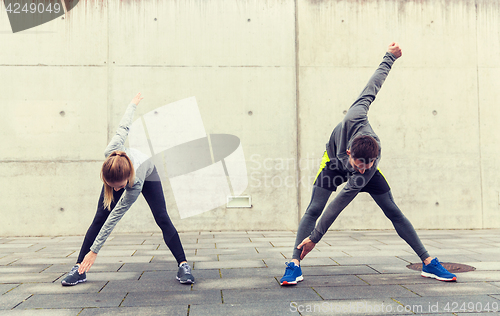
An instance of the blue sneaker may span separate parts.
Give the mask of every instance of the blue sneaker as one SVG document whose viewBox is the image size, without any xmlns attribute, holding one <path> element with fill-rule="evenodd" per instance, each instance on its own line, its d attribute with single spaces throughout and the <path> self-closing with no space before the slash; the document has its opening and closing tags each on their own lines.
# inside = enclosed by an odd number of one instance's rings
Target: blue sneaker
<svg viewBox="0 0 500 316">
<path fill-rule="evenodd" d="M 60 283 L 64 286 L 71 286 L 79 284 L 77 283 L 82 283 L 87 281 L 86 277 L 86 273 L 80 274 L 78 272 L 79 265 L 75 265 L 68 274 Z"/>
<path fill-rule="evenodd" d="M 294 285 L 303 280 L 302 272 L 300 266 L 295 265 L 293 262 L 286 263 L 286 266 L 287 265 L 284 276 L 280 279 L 280 285 Z"/>
<path fill-rule="evenodd" d="M 421 274 L 423 277 L 434 278 L 441 281 L 456 281 L 457 279 L 456 275 L 451 273 L 444 268 L 438 260 L 439 259 L 435 258 L 427 265 L 423 264 L 422 270 Z"/>
</svg>

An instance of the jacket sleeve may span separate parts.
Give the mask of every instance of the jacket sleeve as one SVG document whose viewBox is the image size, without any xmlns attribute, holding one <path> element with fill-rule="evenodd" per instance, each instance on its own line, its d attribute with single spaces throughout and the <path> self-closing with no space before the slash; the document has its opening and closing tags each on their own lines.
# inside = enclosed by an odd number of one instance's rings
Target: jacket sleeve
<svg viewBox="0 0 500 316">
<path fill-rule="evenodd" d="M 113 151 L 118 150 L 124 151 L 125 147 L 124 146 L 125 141 L 128 135 L 130 127 L 132 124 L 135 112 L 137 106 L 133 103 L 130 103 L 127 108 L 124 115 L 121 120 L 118 128 L 115 134 L 108 145 L 105 150 L 105 157 L 108 157 Z"/>
<path fill-rule="evenodd" d="M 114 208 L 111 212 L 101 229 L 100 229 L 99 233 L 90 249 L 90 250 L 97 254 L 117 224 L 137 199 L 142 189 L 142 182 L 136 182 L 132 188 L 126 190 L 123 195 Z"/>
<path fill-rule="evenodd" d="M 367 117 L 367 113 L 371 104 L 375 99 L 376 96 L 383 84 L 389 73 L 396 58 L 393 54 L 387 52 L 384 57 L 382 61 L 364 88 L 361 93 L 349 109 L 344 119 L 344 122 L 349 121 L 356 121 L 368 118 Z"/>
</svg>

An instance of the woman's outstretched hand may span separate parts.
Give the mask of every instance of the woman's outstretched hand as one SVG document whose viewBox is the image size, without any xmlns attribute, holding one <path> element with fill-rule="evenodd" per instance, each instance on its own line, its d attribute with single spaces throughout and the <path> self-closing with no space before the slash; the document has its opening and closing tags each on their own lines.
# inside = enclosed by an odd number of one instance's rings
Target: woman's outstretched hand
<svg viewBox="0 0 500 316">
<path fill-rule="evenodd" d="M 97 255 L 97 253 L 92 252 L 94 251 L 89 251 L 84 258 L 84 259 L 80 265 L 78 271 L 81 274 L 87 272 L 94 263 L 96 259 Z"/>
<path fill-rule="evenodd" d="M 131 103 L 133 103 L 137 105 L 139 104 L 139 103 L 143 98 L 142 99 L 141 94 L 140 92 L 132 99 Z"/>
</svg>

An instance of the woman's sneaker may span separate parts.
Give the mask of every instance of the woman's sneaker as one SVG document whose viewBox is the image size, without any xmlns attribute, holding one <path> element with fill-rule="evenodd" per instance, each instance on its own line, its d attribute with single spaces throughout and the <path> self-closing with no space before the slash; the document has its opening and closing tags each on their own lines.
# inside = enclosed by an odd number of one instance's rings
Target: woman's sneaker
<svg viewBox="0 0 500 316">
<path fill-rule="evenodd" d="M 284 276 L 280 279 L 280 285 L 293 285 L 297 284 L 297 282 L 303 281 L 303 278 L 300 266 L 295 265 L 295 263 L 291 262 L 285 264 L 287 265 Z"/>
<path fill-rule="evenodd" d="M 178 272 L 176 278 L 180 283 L 185 284 L 193 284 L 195 281 L 194 277 L 191 272 L 191 267 L 187 264 L 189 263 L 184 263 L 179 266 Z"/>
<path fill-rule="evenodd" d="M 439 259 L 435 258 L 427 265 L 423 264 L 422 270 L 421 274 L 423 277 L 434 278 L 441 281 L 456 281 L 457 279 L 456 275 L 451 273 L 444 268 L 438 260 Z"/>
<path fill-rule="evenodd" d="M 75 265 L 68 274 L 60 283 L 64 286 L 72 286 L 77 284 L 80 283 L 86 282 L 86 273 L 80 274 L 78 272 L 79 265 Z"/>
</svg>

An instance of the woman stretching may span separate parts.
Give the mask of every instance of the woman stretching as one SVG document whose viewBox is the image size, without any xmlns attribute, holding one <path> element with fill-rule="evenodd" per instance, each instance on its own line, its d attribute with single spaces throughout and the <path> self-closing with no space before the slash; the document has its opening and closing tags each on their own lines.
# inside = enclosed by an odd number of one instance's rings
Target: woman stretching
<svg viewBox="0 0 500 316">
<path fill-rule="evenodd" d="M 94 263 L 100 249 L 118 222 L 137 199 L 141 191 L 148 204 L 158 225 L 162 231 L 164 240 L 177 261 L 179 268 L 176 278 L 183 284 L 193 284 L 194 280 L 191 269 L 186 260 L 185 254 L 178 234 L 168 215 L 160 178 L 151 159 L 137 150 L 123 147 L 127 137 L 134 115 L 137 106 L 142 99 L 139 92 L 128 106 L 117 131 L 105 151 L 106 158 L 101 169 L 101 176 L 103 185 L 95 217 L 86 234 L 76 264 L 61 282 L 65 286 L 70 286 L 86 281 L 86 273 Z"/>
</svg>

